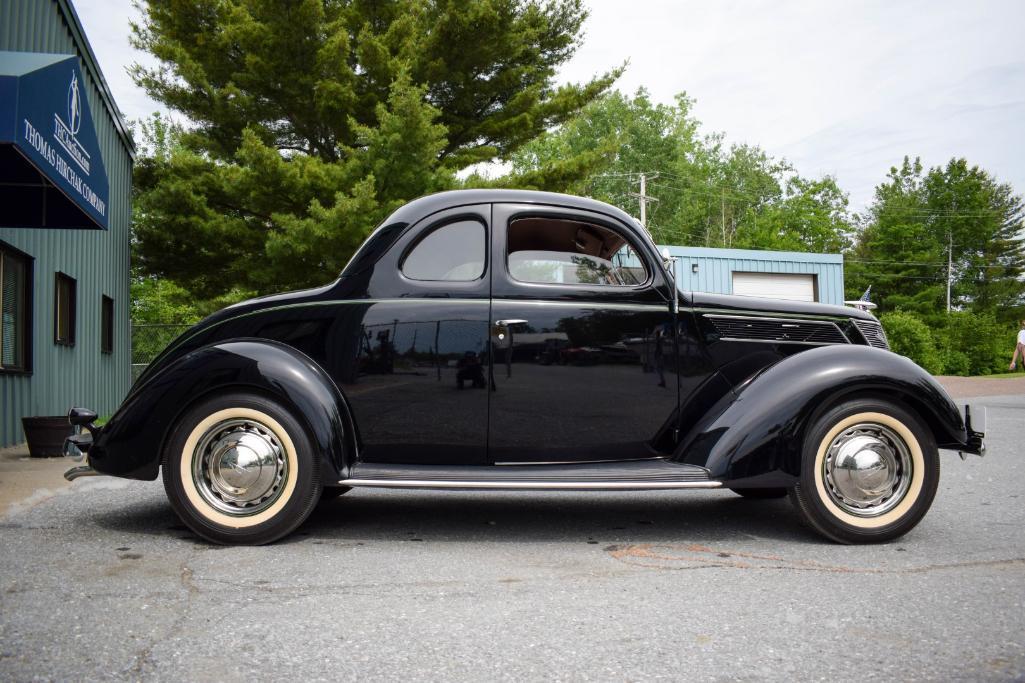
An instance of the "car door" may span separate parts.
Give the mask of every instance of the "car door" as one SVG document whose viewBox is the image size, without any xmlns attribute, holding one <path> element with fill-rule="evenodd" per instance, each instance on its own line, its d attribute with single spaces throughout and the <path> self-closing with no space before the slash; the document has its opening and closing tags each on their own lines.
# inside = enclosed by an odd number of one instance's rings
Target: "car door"
<svg viewBox="0 0 1025 683">
<path fill-rule="evenodd" d="M 489 456 L 494 463 L 535 462 L 571 462 L 652 457 L 671 447 L 678 403 L 678 384 L 674 371 L 676 333 L 666 277 L 631 228 L 611 217 L 587 211 L 533 205 L 499 204 L 493 205 L 491 345 L 489 428 Z"/>
<path fill-rule="evenodd" d="M 430 215 L 404 232 L 375 266 L 366 289 L 366 299 L 356 299 L 341 307 L 345 319 L 338 319 L 339 328 L 354 332 L 337 354 L 346 360 L 334 374 L 352 409 L 359 429 L 360 461 L 379 463 L 477 465 L 487 464 L 487 353 L 489 349 L 490 273 L 488 261 L 491 205 L 487 204 L 455 208 Z"/>
</svg>

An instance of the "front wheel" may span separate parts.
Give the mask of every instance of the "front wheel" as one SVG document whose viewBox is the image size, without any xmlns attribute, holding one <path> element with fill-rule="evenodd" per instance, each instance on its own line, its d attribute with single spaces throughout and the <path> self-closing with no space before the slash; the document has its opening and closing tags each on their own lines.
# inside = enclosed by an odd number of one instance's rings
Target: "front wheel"
<svg viewBox="0 0 1025 683">
<path fill-rule="evenodd" d="M 165 489 L 172 506 L 184 523 L 198 535 L 217 543 L 258 545 L 272 542 L 288 534 L 301 524 L 311 512 L 321 495 L 320 478 L 313 445 L 303 428 L 291 412 L 276 402 L 260 395 L 240 392 L 223 395 L 203 401 L 188 410 L 174 427 L 163 454 L 162 472 Z"/>
<path fill-rule="evenodd" d="M 905 534 L 918 524 L 930 507 L 938 487 L 940 468 L 938 449 L 930 432 L 913 413 L 898 404 L 876 399 L 859 399 L 844 403 L 828 411 L 811 426 L 804 439 L 801 472 L 798 484 L 790 491 L 791 498 L 806 523 L 822 535 L 842 543 L 870 543 L 890 540 Z"/>
</svg>

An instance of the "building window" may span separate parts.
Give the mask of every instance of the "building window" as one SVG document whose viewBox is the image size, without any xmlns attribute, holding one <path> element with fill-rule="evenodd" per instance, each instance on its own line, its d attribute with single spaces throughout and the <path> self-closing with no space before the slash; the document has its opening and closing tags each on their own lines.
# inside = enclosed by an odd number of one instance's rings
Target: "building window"
<svg viewBox="0 0 1025 683">
<path fill-rule="evenodd" d="M 77 284 L 75 279 L 65 274 L 56 272 L 55 289 L 54 324 L 54 340 L 56 344 L 67 346 L 75 346 L 75 334 L 77 299 Z"/>
<path fill-rule="evenodd" d="M 108 354 L 113 353 L 114 338 L 114 300 L 103 294 L 101 301 L 101 352 Z"/>
<path fill-rule="evenodd" d="M 31 259 L 25 255 L 10 249 L 0 243 L 0 371 L 24 372 L 30 370 Z"/>
</svg>

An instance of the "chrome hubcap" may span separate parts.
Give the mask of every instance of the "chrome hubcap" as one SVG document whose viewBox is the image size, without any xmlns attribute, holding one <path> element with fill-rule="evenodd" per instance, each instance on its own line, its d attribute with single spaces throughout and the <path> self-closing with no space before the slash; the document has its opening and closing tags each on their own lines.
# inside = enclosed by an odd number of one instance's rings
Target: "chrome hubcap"
<svg viewBox="0 0 1025 683">
<path fill-rule="evenodd" d="M 872 423 L 859 423 L 845 430 L 834 439 L 827 450 L 823 466 L 823 477 L 826 489 L 833 502 L 850 514 L 865 517 L 882 515 L 897 505 L 908 491 L 912 476 L 912 461 L 906 444 L 894 431 L 883 425 Z"/>
<path fill-rule="evenodd" d="M 279 439 L 267 426 L 251 419 L 235 419 L 216 424 L 201 438 L 193 454 L 193 479 L 198 491 L 205 501 L 220 511 L 232 515 L 242 516 L 255 514 L 269 507 L 277 498 L 288 475 L 287 459 Z"/>
</svg>

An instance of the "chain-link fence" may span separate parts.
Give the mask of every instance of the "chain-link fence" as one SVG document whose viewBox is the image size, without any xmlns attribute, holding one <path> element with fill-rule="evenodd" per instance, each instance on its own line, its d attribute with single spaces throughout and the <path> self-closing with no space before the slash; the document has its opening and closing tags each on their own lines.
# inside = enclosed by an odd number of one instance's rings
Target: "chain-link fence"
<svg viewBox="0 0 1025 683">
<path fill-rule="evenodd" d="M 181 324 L 135 324 L 131 329 L 132 382 L 134 382 L 152 360 L 176 338 L 191 327 L 191 325 Z"/>
</svg>

